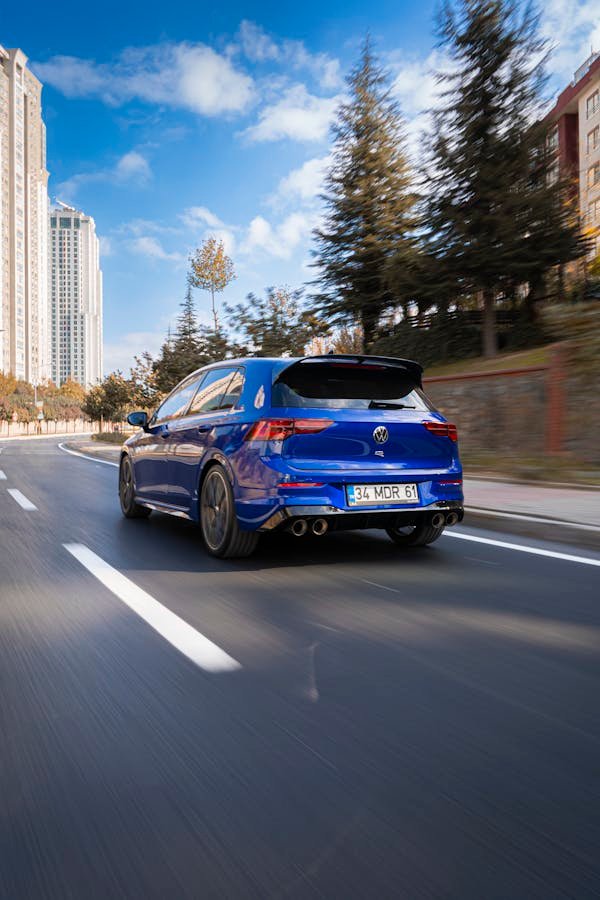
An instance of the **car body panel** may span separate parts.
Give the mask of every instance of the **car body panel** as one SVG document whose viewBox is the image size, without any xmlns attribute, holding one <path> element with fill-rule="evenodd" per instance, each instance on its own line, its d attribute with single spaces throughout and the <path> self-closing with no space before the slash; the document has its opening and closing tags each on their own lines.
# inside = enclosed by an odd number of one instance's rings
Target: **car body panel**
<svg viewBox="0 0 600 900">
<path fill-rule="evenodd" d="M 157 502 L 169 510 L 199 520 L 199 488 L 207 467 L 217 462 L 225 467 L 233 487 L 235 508 L 242 530 L 269 529 L 299 509 L 329 510 L 330 515 L 342 515 L 454 507 L 462 509 L 462 471 L 457 442 L 428 432 L 423 421 L 446 422 L 441 413 L 431 409 L 271 407 L 273 381 L 301 360 L 245 359 L 227 360 L 204 368 L 202 373 L 221 367 L 243 367 L 245 375 L 242 393 L 233 409 L 183 416 L 166 424 L 142 429 L 126 442 L 124 449 L 133 461 L 136 498 L 141 503 Z M 419 504 L 382 504 L 357 508 L 348 505 L 346 486 L 363 483 L 417 483 Z M 258 419 L 327 419 L 332 424 L 317 434 L 296 434 L 282 441 L 245 440 L 248 431 Z M 286 488 L 285 482 L 319 482 L 319 487 Z M 379 444 L 373 433 L 382 424 L 387 430 L 387 440 Z M 421 367 L 412 362 L 414 377 L 420 381 Z M 461 484 L 440 485 L 444 478 Z"/>
</svg>

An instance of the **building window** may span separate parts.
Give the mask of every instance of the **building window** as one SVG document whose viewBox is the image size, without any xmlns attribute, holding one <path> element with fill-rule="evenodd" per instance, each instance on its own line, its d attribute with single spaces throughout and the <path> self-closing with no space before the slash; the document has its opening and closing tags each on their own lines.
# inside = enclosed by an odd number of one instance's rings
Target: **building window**
<svg viewBox="0 0 600 900">
<path fill-rule="evenodd" d="M 556 125 L 548 132 L 547 139 L 547 148 L 549 152 L 553 152 L 557 150 L 559 141 L 558 134 L 558 125 Z"/>
<path fill-rule="evenodd" d="M 598 148 L 600 141 L 600 125 L 597 125 L 593 130 L 588 133 L 587 138 L 587 152 L 588 154 L 592 151 Z"/>
<path fill-rule="evenodd" d="M 50 222 L 52 228 L 56 228 L 57 222 L 57 218 L 55 217 L 51 217 Z"/>
<path fill-rule="evenodd" d="M 559 179 L 559 167 L 558 162 L 556 162 L 548 168 L 547 173 L 547 182 L 549 185 L 553 185 L 557 183 Z"/>
<path fill-rule="evenodd" d="M 587 118 L 590 118 L 600 107 L 600 91 L 596 90 L 587 98 L 586 104 L 586 108 Z"/>
<path fill-rule="evenodd" d="M 588 211 L 587 220 L 590 225 L 600 221 L 600 197 L 592 202 L 588 206 Z"/>
<path fill-rule="evenodd" d="M 588 170 L 588 188 L 600 183 L 600 161 L 591 166 Z"/>
<path fill-rule="evenodd" d="M 71 224 L 71 219 L 66 217 L 60 217 L 60 228 L 66 228 L 66 229 L 70 228 Z"/>
</svg>

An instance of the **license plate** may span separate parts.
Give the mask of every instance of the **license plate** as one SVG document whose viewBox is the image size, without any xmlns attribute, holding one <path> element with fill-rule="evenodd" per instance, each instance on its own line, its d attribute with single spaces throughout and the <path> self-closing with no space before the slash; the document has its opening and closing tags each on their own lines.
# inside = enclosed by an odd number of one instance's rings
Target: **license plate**
<svg viewBox="0 0 600 900">
<path fill-rule="evenodd" d="M 352 485 L 346 486 L 348 506 L 387 504 L 393 503 L 398 504 L 414 504 L 419 502 L 418 485 L 414 483 L 404 483 L 400 484 L 372 484 Z"/>
</svg>

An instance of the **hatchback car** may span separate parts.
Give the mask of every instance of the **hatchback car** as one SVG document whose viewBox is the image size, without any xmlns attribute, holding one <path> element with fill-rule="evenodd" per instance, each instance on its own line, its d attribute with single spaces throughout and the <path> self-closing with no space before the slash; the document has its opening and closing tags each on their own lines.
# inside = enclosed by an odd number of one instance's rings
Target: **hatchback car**
<svg viewBox="0 0 600 900">
<path fill-rule="evenodd" d="M 299 538 L 309 534 L 322 537 L 328 530 L 381 528 L 399 545 L 428 545 L 463 517 L 462 473 L 455 427 L 431 406 L 421 387 L 422 367 L 404 359 L 353 355 L 329 355 L 292 359 L 249 358 L 215 363 L 189 375 L 172 391 L 149 419 L 145 412 L 131 413 L 127 420 L 142 429 L 124 443 L 119 469 L 119 496 L 125 517 L 147 517 L 153 509 L 198 521 L 208 553 L 220 557 L 248 556 L 255 548 L 260 534 L 286 529 Z"/>
</svg>

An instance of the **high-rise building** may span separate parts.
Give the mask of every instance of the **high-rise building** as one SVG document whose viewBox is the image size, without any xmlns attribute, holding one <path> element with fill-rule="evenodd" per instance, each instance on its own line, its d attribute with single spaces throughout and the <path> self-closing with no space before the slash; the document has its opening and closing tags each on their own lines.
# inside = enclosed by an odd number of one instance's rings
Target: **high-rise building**
<svg viewBox="0 0 600 900">
<path fill-rule="evenodd" d="M 572 176 L 578 201 L 581 221 L 591 239 L 591 254 L 600 253 L 600 51 L 591 55 L 574 74 L 571 83 L 562 91 L 548 117 L 549 128 L 548 139 L 549 146 L 557 152 L 557 172 Z"/>
<path fill-rule="evenodd" d="M 102 379 L 102 275 L 99 263 L 99 245 L 93 218 L 71 207 L 62 205 L 50 213 L 49 222 L 50 226 L 49 277 L 51 316 L 51 376 L 54 383 L 60 385 L 68 380 L 74 380 L 88 388 Z"/>
<path fill-rule="evenodd" d="M 41 84 L 27 67 L 27 58 L 20 49 L 5 50 L 0 44 L 0 369 L 32 382 L 38 382 L 50 376 L 49 341 L 49 313 L 47 283 L 47 217 L 48 213 L 45 127 L 41 115 Z"/>
</svg>

